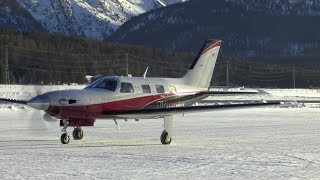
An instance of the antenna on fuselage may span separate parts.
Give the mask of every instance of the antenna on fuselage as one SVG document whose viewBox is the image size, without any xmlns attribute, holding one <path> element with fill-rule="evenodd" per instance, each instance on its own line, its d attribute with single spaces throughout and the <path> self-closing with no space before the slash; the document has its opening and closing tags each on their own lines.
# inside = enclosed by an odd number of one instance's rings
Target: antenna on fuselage
<svg viewBox="0 0 320 180">
<path fill-rule="evenodd" d="M 148 66 L 145 71 L 143 75 L 143 78 L 145 78 L 147 74 L 149 66 Z"/>
</svg>

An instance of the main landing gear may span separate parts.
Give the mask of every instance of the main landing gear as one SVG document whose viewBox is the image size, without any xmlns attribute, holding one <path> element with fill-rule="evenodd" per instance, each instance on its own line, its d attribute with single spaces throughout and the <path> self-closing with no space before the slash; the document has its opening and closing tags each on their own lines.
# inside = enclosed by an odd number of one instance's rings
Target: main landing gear
<svg viewBox="0 0 320 180">
<path fill-rule="evenodd" d="M 171 142 L 171 138 L 168 136 L 168 132 L 165 130 L 164 130 L 161 135 L 160 138 L 161 143 L 165 145 L 168 144 L 172 143 Z"/>
<path fill-rule="evenodd" d="M 171 143 L 172 141 L 172 130 L 173 120 L 173 116 L 165 116 L 164 119 L 164 129 L 160 137 L 160 140 L 162 144 L 167 145 Z"/>
<path fill-rule="evenodd" d="M 70 142 L 70 138 L 67 132 L 68 125 L 69 123 L 67 119 L 63 119 L 62 122 L 63 120 L 63 129 L 61 130 L 63 133 L 60 138 L 62 144 L 68 144 Z M 84 134 L 82 129 L 80 128 L 82 127 L 75 127 L 72 134 L 75 141 L 76 140 L 81 140 L 83 138 Z"/>
</svg>

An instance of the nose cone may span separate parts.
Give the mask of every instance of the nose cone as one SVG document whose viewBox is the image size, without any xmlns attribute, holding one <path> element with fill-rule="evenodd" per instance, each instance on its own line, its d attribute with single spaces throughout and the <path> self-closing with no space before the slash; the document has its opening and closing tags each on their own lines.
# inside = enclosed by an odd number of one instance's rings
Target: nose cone
<svg viewBox="0 0 320 180">
<path fill-rule="evenodd" d="M 40 110 L 46 110 L 50 107 L 49 106 L 50 101 L 48 96 L 44 95 L 41 95 L 37 96 L 28 101 L 27 103 L 30 107 Z"/>
</svg>

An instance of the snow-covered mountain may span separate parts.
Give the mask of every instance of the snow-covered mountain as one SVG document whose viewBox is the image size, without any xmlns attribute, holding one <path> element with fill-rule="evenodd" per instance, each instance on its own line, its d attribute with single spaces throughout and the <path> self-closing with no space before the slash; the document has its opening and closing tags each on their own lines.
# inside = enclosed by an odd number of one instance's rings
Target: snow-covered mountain
<svg viewBox="0 0 320 180">
<path fill-rule="evenodd" d="M 8 27 L 6 28 L 13 29 L 19 31 L 29 31 L 40 30 L 45 31 L 39 23 L 32 17 L 30 13 L 23 8 L 14 0 L 1 0 L 0 3 L 0 27 L 3 26 Z"/>
<path fill-rule="evenodd" d="M 177 4 L 169 7 L 148 12 L 134 18 L 128 21 L 117 30 L 110 38 L 110 40 L 126 43 L 178 51 L 198 51 L 201 41 L 208 38 L 218 38 L 224 41 L 221 53 L 223 55 L 248 58 L 265 57 L 279 56 L 283 57 L 288 56 L 302 56 L 315 57 L 312 61 L 318 59 L 320 46 L 320 26 L 318 22 L 320 15 L 320 0 L 213 0 L 202 0 L 200 4 L 198 0 L 191 0 L 185 3 Z"/>
<path fill-rule="evenodd" d="M 50 32 L 61 32 L 73 35 L 88 37 L 96 39 L 103 39 L 107 37 L 125 22 L 134 16 L 136 16 L 153 9 L 164 7 L 168 5 L 188 1 L 186 0 L 11 0 L 10 2 L 16 1 L 19 5 L 29 12 L 36 21 L 45 29 Z"/>
</svg>

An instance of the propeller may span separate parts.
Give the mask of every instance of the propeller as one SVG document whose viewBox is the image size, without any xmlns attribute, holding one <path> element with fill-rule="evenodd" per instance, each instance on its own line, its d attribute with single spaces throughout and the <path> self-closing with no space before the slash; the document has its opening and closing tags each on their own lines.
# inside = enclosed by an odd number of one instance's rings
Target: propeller
<svg viewBox="0 0 320 180">
<path fill-rule="evenodd" d="M 7 94 L 0 94 L 0 101 L 15 103 L 20 104 L 27 105 L 30 107 L 31 113 L 29 113 L 27 117 L 25 113 L 21 113 L 21 119 L 28 119 L 29 121 L 29 128 L 33 130 L 44 130 L 53 129 L 52 127 L 53 123 L 55 127 L 60 127 L 56 125 L 58 121 L 59 123 L 59 119 L 56 118 L 51 116 L 44 111 L 48 109 L 49 107 L 50 100 L 48 96 L 45 94 L 41 94 L 47 91 L 46 89 L 43 89 L 43 86 L 23 86 L 24 89 L 9 95 Z M 29 101 L 25 99 L 28 99 L 31 98 Z M 25 92 L 29 92 L 29 94 L 27 93 Z M 31 117 L 28 116 L 31 115 Z"/>
<path fill-rule="evenodd" d="M 47 130 L 52 129 L 53 126 L 57 128 L 57 123 L 58 119 L 55 118 L 46 113 L 45 112 L 44 110 L 48 109 L 50 101 L 49 97 L 47 97 L 44 93 L 43 95 L 44 91 L 41 86 L 35 86 L 37 85 L 33 86 L 33 91 L 32 96 L 34 97 L 30 99 L 27 103 L 28 106 L 32 107 L 32 111 L 33 113 L 30 120 L 29 121 L 29 128 L 32 130 Z"/>
</svg>

